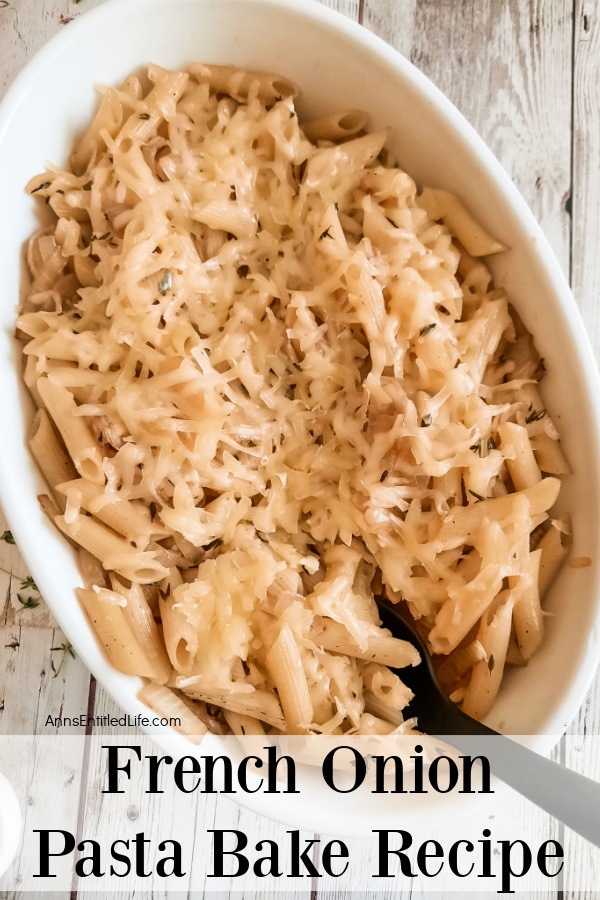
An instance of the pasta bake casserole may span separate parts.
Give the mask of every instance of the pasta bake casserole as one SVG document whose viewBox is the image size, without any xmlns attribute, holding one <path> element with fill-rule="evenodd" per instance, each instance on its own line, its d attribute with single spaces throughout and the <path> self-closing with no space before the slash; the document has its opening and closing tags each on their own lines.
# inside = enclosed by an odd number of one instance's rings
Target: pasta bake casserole
<svg viewBox="0 0 600 900">
<path fill-rule="evenodd" d="M 75 145 L 68 169 L 51 168 L 29 181 L 28 191 L 48 206 L 53 223 L 32 238 L 27 256 L 32 279 L 18 322 L 28 386 L 38 406 L 31 448 L 52 492 L 41 500 L 57 527 L 79 548 L 86 585 L 77 594 L 116 668 L 146 680 L 141 696 L 161 714 L 180 715 L 185 733 L 200 736 L 208 727 L 242 733 L 389 733 L 419 724 L 402 716 L 411 696 L 396 670 L 419 663 L 417 650 L 382 629 L 374 596 L 405 605 L 427 636 L 443 685 L 468 714 L 481 719 L 491 708 L 507 664 L 525 664 L 543 639 L 542 598 L 566 551 L 568 526 L 550 513 L 568 464 L 537 387 L 545 368 L 526 329 L 481 258 L 507 249 L 476 223 L 457 197 L 445 190 L 418 187 L 385 150 L 386 130 L 366 131 L 367 117 L 356 110 L 299 123 L 294 103 L 298 90 L 283 77 L 197 63 L 175 73 L 155 66 L 104 92 L 96 117 Z"/>
</svg>

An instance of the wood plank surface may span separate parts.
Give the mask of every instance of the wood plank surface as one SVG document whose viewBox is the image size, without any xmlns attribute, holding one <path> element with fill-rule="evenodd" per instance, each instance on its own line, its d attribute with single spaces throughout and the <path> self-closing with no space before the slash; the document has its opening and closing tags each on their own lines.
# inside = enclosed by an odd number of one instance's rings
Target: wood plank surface
<svg viewBox="0 0 600 900">
<path fill-rule="evenodd" d="M 451 98 L 491 147 L 525 196 L 545 231 L 565 271 L 569 275 L 597 354 L 600 349 L 600 316 L 597 293 L 600 280 L 600 256 L 596 247 L 600 224 L 600 18 L 597 0 L 320 0 L 369 28 L 409 58 Z M 0 540 L 0 733 L 45 733 L 46 718 L 62 709 L 117 714 L 118 710 L 100 686 L 90 696 L 90 679 L 81 661 L 54 649 L 64 641 L 43 605 L 26 604 L 36 593 L 22 586 L 28 576 L 16 548 Z M 25 63 L 48 38 L 103 0 L 0 0 L 0 95 Z M 225 798 L 199 797 L 197 809 L 198 828 L 234 828 L 239 824 L 248 834 L 282 840 L 286 828 L 240 808 Z M 506 809 L 501 801 L 488 811 L 496 830 L 509 824 L 514 832 L 531 827 L 550 837 L 550 820 L 522 799 L 514 798 Z M 93 756 L 72 766 L 82 777 L 85 796 L 97 798 L 84 809 L 82 825 L 102 833 L 108 828 L 96 787 L 99 774 L 99 758 Z M 597 853 L 558 829 L 569 854 L 565 865 L 584 873 L 585 888 L 568 896 L 591 897 L 599 878 Z M 596 681 L 571 731 L 572 735 L 600 731 L 600 691 Z M 600 763 L 575 744 L 558 752 L 565 763 L 581 767 L 600 780 Z M 308 886 L 299 883 L 291 897 L 346 897 L 331 878 Z M 360 840 L 348 841 L 356 866 L 373 868 L 373 844 Z M 64 763 L 58 759 L 38 761 L 30 791 L 43 790 L 42 779 Z M 245 896 L 260 896 L 261 885 L 247 882 Z M 240 887 L 234 884 L 219 891 L 219 896 L 237 895 Z M 144 894 L 132 889 L 118 895 L 132 900 Z M 409 888 L 393 896 L 419 896 L 421 890 Z M 387 888 L 376 896 L 392 896 Z M 0 535 L 6 529 L 0 514 Z M 68 893 L 51 895 L 66 900 Z M 442 883 L 437 897 L 445 896 Z"/>
<path fill-rule="evenodd" d="M 574 4 L 573 34 L 572 183 L 572 224 L 571 281 L 574 294 L 583 315 L 596 357 L 600 360 L 600 312 L 598 292 L 600 281 L 600 257 L 598 253 L 598 235 L 600 231 L 600 110 L 598 104 L 600 89 L 600 9 L 596 0 L 577 0 Z M 600 781 L 600 756 L 597 752 L 597 744 L 589 744 L 576 736 L 600 733 L 600 680 L 596 678 L 580 711 L 568 732 L 572 737 L 566 748 L 563 763 Z M 565 834 L 566 864 L 587 874 L 585 881 L 587 889 L 579 891 L 567 891 L 564 896 L 575 899 L 596 897 L 600 884 L 600 857 L 597 849 L 578 840 L 568 829 Z"/>
</svg>

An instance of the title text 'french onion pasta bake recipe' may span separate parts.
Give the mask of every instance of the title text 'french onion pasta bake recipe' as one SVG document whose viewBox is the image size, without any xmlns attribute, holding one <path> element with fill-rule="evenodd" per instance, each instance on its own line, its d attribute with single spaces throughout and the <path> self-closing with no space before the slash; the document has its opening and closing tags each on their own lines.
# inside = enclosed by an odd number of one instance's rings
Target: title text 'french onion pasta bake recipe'
<svg viewBox="0 0 600 900">
<path fill-rule="evenodd" d="M 76 592 L 116 668 L 145 679 L 140 697 L 159 714 L 181 717 L 182 730 L 197 740 L 204 732 L 364 734 L 412 731 L 419 723 L 402 715 L 412 695 L 395 670 L 419 663 L 417 650 L 381 628 L 375 596 L 406 605 L 430 644 L 440 681 L 468 715 L 482 719 L 493 705 L 506 665 L 525 665 L 543 639 L 542 599 L 567 550 L 569 525 L 551 515 L 568 464 L 537 386 L 545 370 L 530 335 L 481 258 L 508 249 L 478 225 L 454 193 L 417 187 L 386 150 L 386 130 L 368 131 L 367 114 L 352 110 L 300 123 L 294 108 L 297 88 L 283 77 L 195 63 L 175 73 L 153 65 L 103 93 L 94 121 L 76 143 L 66 170 L 50 166 L 27 185 L 50 224 L 32 238 L 27 253 L 31 277 L 16 329 L 23 343 L 24 379 L 38 406 L 30 446 L 50 489 L 40 502 L 57 527 L 78 548 L 85 587 Z"/>
</svg>

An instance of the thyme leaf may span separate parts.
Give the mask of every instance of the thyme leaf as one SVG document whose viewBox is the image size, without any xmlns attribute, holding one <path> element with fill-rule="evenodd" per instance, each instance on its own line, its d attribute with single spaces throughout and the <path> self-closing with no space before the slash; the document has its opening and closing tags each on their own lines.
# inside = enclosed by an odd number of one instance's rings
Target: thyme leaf
<svg viewBox="0 0 600 900">
<path fill-rule="evenodd" d="M 10 545 L 14 545 L 15 541 L 12 532 L 7 530 L 0 536 L 0 540 Z"/>
<path fill-rule="evenodd" d="M 55 666 L 52 654 L 51 657 L 51 666 L 53 673 L 53 677 L 57 677 L 61 670 L 68 653 L 74 660 L 75 656 L 71 643 L 68 640 L 58 646 L 50 648 L 50 653 L 58 652 L 62 653 L 58 666 Z"/>
<path fill-rule="evenodd" d="M 26 596 L 20 593 L 17 593 L 17 598 L 23 609 L 33 609 L 39 606 L 41 600 L 32 596 Z"/>
<path fill-rule="evenodd" d="M 36 584 L 33 578 L 30 575 L 21 581 L 21 590 L 31 590 L 39 592 Z"/>
<path fill-rule="evenodd" d="M 526 425 L 540 420 L 546 416 L 546 409 L 541 409 L 539 410 L 535 410 L 528 415 L 525 420 Z"/>
<path fill-rule="evenodd" d="M 481 501 L 485 500 L 485 498 L 477 493 L 475 492 L 470 489 L 468 489 L 468 491 L 477 501 Z"/>
<path fill-rule="evenodd" d="M 419 336 L 422 337 L 428 334 L 436 327 L 436 323 L 431 323 L 420 329 Z"/>
</svg>

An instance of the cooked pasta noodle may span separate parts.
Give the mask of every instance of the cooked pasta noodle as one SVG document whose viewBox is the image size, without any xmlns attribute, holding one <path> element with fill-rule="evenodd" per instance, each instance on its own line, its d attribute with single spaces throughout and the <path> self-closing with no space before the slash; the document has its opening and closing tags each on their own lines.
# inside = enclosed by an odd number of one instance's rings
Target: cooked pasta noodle
<svg viewBox="0 0 600 900">
<path fill-rule="evenodd" d="M 507 249 L 476 222 L 458 198 L 445 189 L 422 192 L 384 149 L 387 131 L 365 132 L 367 117 L 354 109 L 299 124 L 294 104 L 297 88 L 281 76 L 194 63 L 187 71 L 170 72 L 155 66 L 104 92 L 99 112 L 72 152 L 70 169 L 53 168 L 29 181 L 28 190 L 55 214 L 54 225 L 32 238 L 28 256 L 32 280 L 17 326 L 24 345 L 26 383 L 40 406 L 31 447 L 56 497 L 43 505 L 62 532 L 83 549 L 87 585 L 78 594 L 115 666 L 148 679 L 143 696 L 156 711 L 185 711 L 184 730 L 199 738 L 207 726 L 245 734 L 297 732 L 382 734 L 415 727 L 402 714 L 413 695 L 401 681 L 402 667 L 419 664 L 417 651 L 382 628 L 374 596 L 406 604 L 437 655 L 443 684 L 475 716 L 489 711 L 507 663 L 526 660 L 542 640 L 540 601 L 566 552 L 560 523 L 548 519 L 568 464 L 536 386 L 544 368 L 529 335 L 480 257 Z"/>
</svg>

